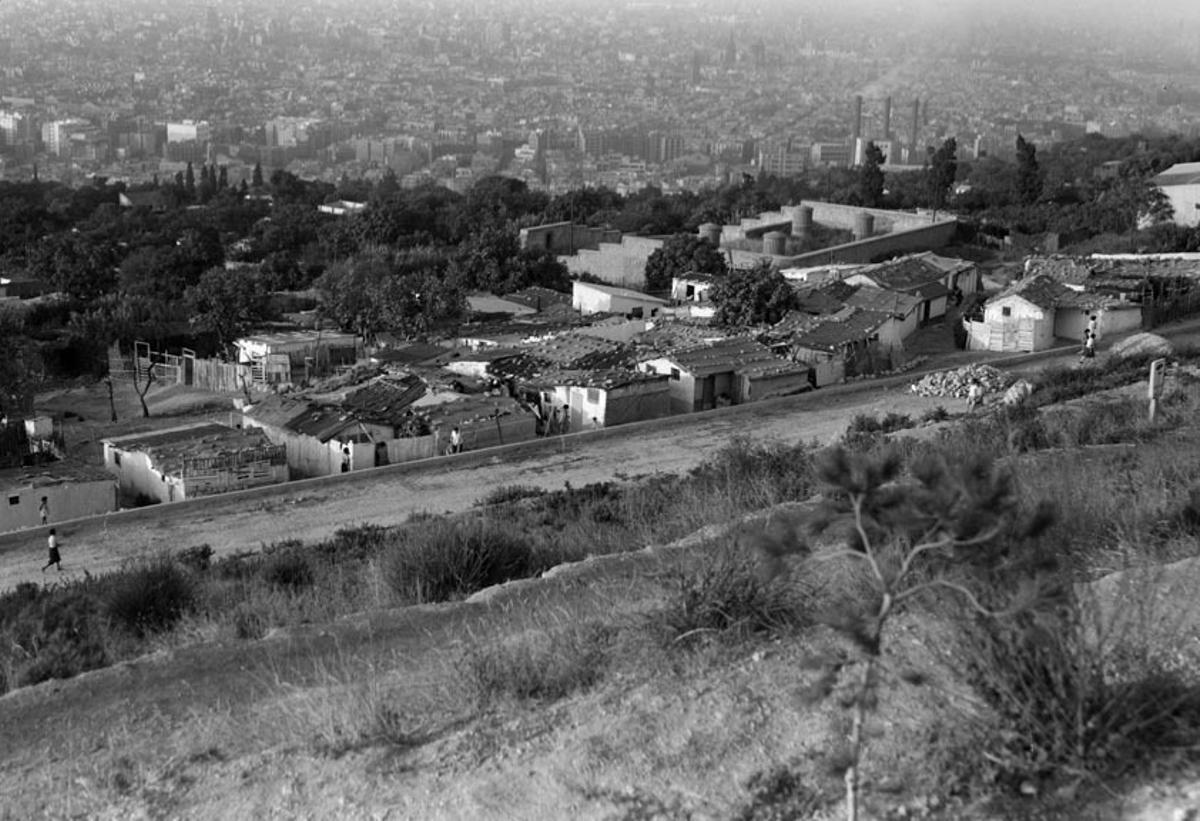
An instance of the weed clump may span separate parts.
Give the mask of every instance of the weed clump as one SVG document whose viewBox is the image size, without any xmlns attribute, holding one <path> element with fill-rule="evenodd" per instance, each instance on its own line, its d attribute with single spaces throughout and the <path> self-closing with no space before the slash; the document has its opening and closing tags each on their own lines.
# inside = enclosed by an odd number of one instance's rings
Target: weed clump
<svg viewBox="0 0 1200 821">
<path fill-rule="evenodd" d="M 448 601 L 464 597 L 481 589 L 515 579 L 530 577 L 546 568 L 538 559 L 527 539 L 520 534 L 497 526 L 485 519 L 473 518 L 466 520 L 434 520 L 419 531 L 410 529 L 401 531 L 385 558 L 385 576 L 392 589 L 406 600 L 421 603 Z"/>
<path fill-rule="evenodd" d="M 673 589 L 667 609 L 655 617 L 665 629 L 669 641 L 675 643 L 700 636 L 733 632 L 738 635 L 775 632 L 811 623 L 810 605 L 813 593 L 803 585 L 792 583 L 780 576 L 767 577 L 755 556 L 728 547 L 710 553 L 695 566 L 679 572 L 673 580 Z"/>
<path fill-rule="evenodd" d="M 106 638 L 98 600 L 85 584 L 57 591 L 40 590 L 32 585 L 23 585 L 8 598 L 24 602 L 19 611 L 9 614 L 5 630 L 8 640 L 4 653 L 7 658 L 0 676 L 6 686 L 27 686 L 51 679 L 64 679 L 107 665 L 109 661 Z"/>
<path fill-rule="evenodd" d="M 197 597 L 195 582 L 185 569 L 172 560 L 164 558 L 115 576 L 104 606 L 104 613 L 118 626 L 140 638 L 170 629 L 188 612 L 195 608 Z"/>
<path fill-rule="evenodd" d="M 589 623 L 552 631 L 528 633 L 497 645 L 477 645 L 467 652 L 463 662 L 465 677 L 473 687 L 477 701 L 483 706 L 505 697 L 525 701 L 555 701 L 592 686 L 603 677 L 615 637 L 613 629 L 603 624 Z"/>
</svg>

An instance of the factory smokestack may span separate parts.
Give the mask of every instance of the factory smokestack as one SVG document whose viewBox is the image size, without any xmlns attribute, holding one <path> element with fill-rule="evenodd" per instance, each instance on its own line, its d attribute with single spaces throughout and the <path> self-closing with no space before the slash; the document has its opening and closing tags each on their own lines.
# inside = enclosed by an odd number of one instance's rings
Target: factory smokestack
<svg viewBox="0 0 1200 821">
<path fill-rule="evenodd" d="M 853 124 L 852 135 L 852 141 L 855 142 L 861 137 L 863 104 L 863 99 L 861 95 L 856 95 L 854 99 Z"/>
<path fill-rule="evenodd" d="M 891 125 L 892 99 L 889 95 L 884 102 L 882 137 L 885 140 L 891 140 Z"/>
</svg>

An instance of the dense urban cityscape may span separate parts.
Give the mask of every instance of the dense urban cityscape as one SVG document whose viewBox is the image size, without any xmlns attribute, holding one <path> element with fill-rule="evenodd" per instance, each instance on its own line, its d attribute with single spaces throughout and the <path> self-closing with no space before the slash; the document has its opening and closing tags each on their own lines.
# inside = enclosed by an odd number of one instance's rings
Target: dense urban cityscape
<svg viewBox="0 0 1200 821">
<path fill-rule="evenodd" d="M 955 136 L 962 157 L 1011 156 L 1018 132 L 1041 146 L 1086 134 L 1195 133 L 1200 116 L 1200 48 L 1182 9 L 1138 16 L 1048 9 L 1032 15 L 1019 8 L 927 3 L 884 5 L 765 3 L 746 8 L 707 2 L 601 4 L 537 3 L 312 3 L 286 10 L 269 3 L 180 4 L 79 2 L 32 2 L 0 7 L 0 123 L 4 179 L 82 180 L 94 174 L 135 183 L 170 178 L 189 163 L 223 166 L 233 184 L 249 178 L 254 164 L 330 181 L 379 177 L 390 170 L 408 187 L 430 179 L 460 189 L 479 177 L 501 172 L 553 193 L 602 184 L 626 193 L 653 184 L 668 192 L 720 184 L 747 170 L 786 175 L 862 161 L 856 137 L 877 142 L 890 165 L 921 165 L 928 147 Z"/>
</svg>

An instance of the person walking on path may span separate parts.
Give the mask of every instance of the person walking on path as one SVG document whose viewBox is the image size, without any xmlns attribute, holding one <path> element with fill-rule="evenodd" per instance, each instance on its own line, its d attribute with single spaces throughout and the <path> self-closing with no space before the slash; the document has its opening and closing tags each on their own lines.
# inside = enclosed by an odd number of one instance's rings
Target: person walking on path
<svg viewBox="0 0 1200 821">
<path fill-rule="evenodd" d="M 462 446 L 462 441 L 461 434 L 458 427 L 454 427 L 451 431 L 449 438 L 449 445 L 448 452 L 451 454 L 456 454 L 461 452 Z"/>
<path fill-rule="evenodd" d="M 1087 333 L 1094 338 L 1097 336 L 1098 326 L 1098 315 L 1090 315 L 1087 327 Z"/>
<path fill-rule="evenodd" d="M 42 525 L 44 526 L 48 523 L 49 517 L 48 497 L 42 496 L 40 501 L 38 511 Z"/>
<path fill-rule="evenodd" d="M 48 546 L 48 562 L 42 569 L 43 574 L 50 566 L 56 566 L 58 572 L 62 573 L 61 562 L 61 558 L 56 535 L 55 528 L 50 528 L 47 540 Z"/>
</svg>

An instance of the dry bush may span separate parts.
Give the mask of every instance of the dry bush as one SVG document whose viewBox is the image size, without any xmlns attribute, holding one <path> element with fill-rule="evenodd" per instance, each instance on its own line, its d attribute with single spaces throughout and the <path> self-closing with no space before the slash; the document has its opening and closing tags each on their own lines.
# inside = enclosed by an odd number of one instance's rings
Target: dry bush
<svg viewBox="0 0 1200 821">
<path fill-rule="evenodd" d="M 1118 583 L 1079 588 L 1066 606 L 1007 621 L 976 619 L 961 622 L 953 659 L 988 709 L 971 717 L 987 741 L 981 771 L 1006 784 L 1062 776 L 1110 778 L 1135 772 L 1167 751 L 1194 756 L 1194 739 L 1200 731 L 1200 653 L 1196 641 L 1196 609 L 1189 598 L 1164 597 L 1162 573 L 1133 571 Z M 1162 602 L 1173 598 L 1175 607 L 1165 609 Z"/>
<path fill-rule="evenodd" d="M 616 640 L 616 630 L 604 623 L 586 622 L 532 630 L 498 641 L 477 641 L 465 651 L 461 664 L 464 679 L 472 689 L 477 705 L 486 706 L 502 699 L 545 702 L 558 700 L 593 686 L 605 676 L 610 663 L 610 653 Z"/>
<path fill-rule="evenodd" d="M 662 633 L 668 642 L 675 645 L 707 635 L 730 634 L 743 637 L 755 633 L 773 633 L 812 624 L 816 587 L 809 578 L 791 579 L 772 574 L 764 567 L 761 557 L 751 549 L 730 544 L 704 550 L 696 562 L 672 572 L 667 579 L 669 589 L 666 607 L 652 616 L 652 628 Z"/>
</svg>

